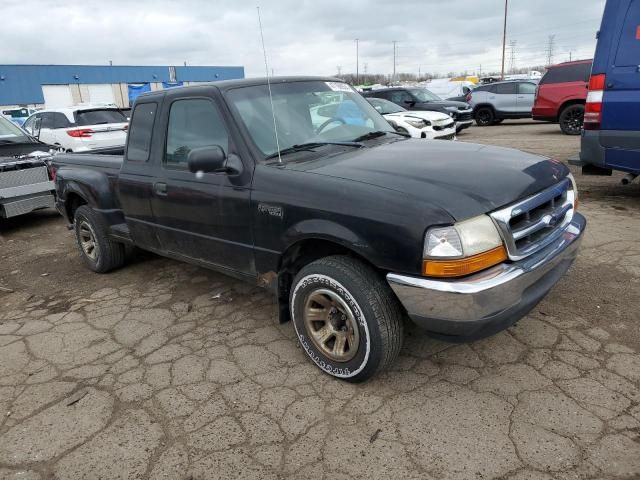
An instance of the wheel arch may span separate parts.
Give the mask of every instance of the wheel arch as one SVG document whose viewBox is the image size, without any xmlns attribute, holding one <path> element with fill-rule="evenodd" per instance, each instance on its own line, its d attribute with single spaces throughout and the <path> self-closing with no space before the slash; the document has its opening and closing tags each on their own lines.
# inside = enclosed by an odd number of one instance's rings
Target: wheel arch
<svg viewBox="0 0 640 480">
<path fill-rule="evenodd" d="M 345 255 L 358 260 L 370 266 L 376 270 L 379 270 L 373 262 L 347 242 L 340 238 L 321 235 L 311 235 L 296 241 L 289 245 L 280 257 L 277 275 L 277 295 L 280 306 L 280 321 L 285 322 L 291 319 L 288 305 L 289 293 L 295 276 L 304 266 L 318 259 L 334 255 Z"/>
<path fill-rule="evenodd" d="M 587 100 L 583 99 L 573 99 L 565 100 L 560 106 L 557 111 L 556 117 L 556 121 L 558 121 L 562 113 L 567 107 L 578 104 L 585 105 Z"/>
</svg>

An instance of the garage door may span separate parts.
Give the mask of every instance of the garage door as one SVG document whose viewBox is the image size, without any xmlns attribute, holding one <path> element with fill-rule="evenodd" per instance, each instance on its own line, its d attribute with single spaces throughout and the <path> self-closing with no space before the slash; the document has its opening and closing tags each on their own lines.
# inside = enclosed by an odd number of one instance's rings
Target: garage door
<svg viewBox="0 0 640 480">
<path fill-rule="evenodd" d="M 42 88 L 45 104 L 45 108 L 51 108 L 68 107 L 74 105 L 69 85 L 43 85 Z"/>
<path fill-rule="evenodd" d="M 90 103 L 95 104 L 115 104 L 112 86 L 109 84 L 92 84 L 88 86 Z"/>
</svg>

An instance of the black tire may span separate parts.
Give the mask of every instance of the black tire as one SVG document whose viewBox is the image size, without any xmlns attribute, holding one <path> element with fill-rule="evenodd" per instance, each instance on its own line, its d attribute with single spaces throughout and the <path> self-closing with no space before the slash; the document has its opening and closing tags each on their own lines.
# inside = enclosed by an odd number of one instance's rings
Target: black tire
<svg viewBox="0 0 640 480">
<path fill-rule="evenodd" d="M 474 117 L 477 125 L 483 127 L 492 125 L 495 120 L 495 115 L 493 109 L 489 107 L 481 107 L 476 110 Z"/>
<path fill-rule="evenodd" d="M 79 249 L 83 260 L 86 266 L 91 270 L 98 273 L 105 273 L 120 267 L 124 264 L 125 258 L 125 246 L 121 243 L 115 242 L 108 237 L 108 226 L 101 216 L 86 205 L 82 205 L 76 209 L 74 216 L 74 228 Z M 92 240 L 94 242 L 93 250 L 89 247 Z"/>
<path fill-rule="evenodd" d="M 346 256 L 330 256 L 313 262 L 302 268 L 293 281 L 289 301 L 291 314 L 298 339 L 304 351 L 317 366 L 330 375 L 353 383 L 364 381 L 387 367 L 397 358 L 403 342 L 403 313 L 397 300 L 384 280 L 374 269 L 360 261 Z M 316 340 L 333 321 L 331 310 L 312 301 L 320 296 L 330 300 L 333 295 L 345 309 L 335 311 L 337 318 L 346 311 L 347 315 L 351 314 L 351 325 L 358 328 L 348 329 L 349 321 L 344 322 L 344 326 L 330 327 L 334 333 L 332 348 L 335 352 L 339 333 L 348 339 L 342 341 L 342 350 L 349 349 L 342 360 L 332 359 L 322 348 L 328 349 L 332 339 L 329 335 L 323 340 Z M 329 311 L 329 318 L 312 322 L 308 318 L 317 318 L 309 313 L 315 311 Z M 317 328 L 313 325 L 324 322 L 325 326 L 319 327 L 314 338 L 310 329 Z M 358 340 L 352 350 L 351 339 L 357 336 Z"/>
<path fill-rule="evenodd" d="M 583 125 L 584 112 L 585 108 L 583 104 L 574 104 L 568 106 L 563 109 L 559 117 L 559 122 L 562 132 L 567 135 L 580 135 Z"/>
</svg>

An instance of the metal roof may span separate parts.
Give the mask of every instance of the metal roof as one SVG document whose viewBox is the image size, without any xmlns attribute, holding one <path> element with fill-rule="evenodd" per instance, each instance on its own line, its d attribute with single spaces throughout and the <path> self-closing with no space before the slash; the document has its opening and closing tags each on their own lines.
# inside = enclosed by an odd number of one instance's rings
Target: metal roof
<svg viewBox="0 0 640 480">
<path fill-rule="evenodd" d="M 170 66 L 88 65 L 14 65 L 0 65 L 0 105 L 23 104 L 39 104 L 44 103 L 41 85 L 135 83 L 169 82 L 172 80 L 170 74 Z M 175 66 L 175 80 L 199 82 L 244 78 L 244 67 L 238 66 Z"/>
</svg>

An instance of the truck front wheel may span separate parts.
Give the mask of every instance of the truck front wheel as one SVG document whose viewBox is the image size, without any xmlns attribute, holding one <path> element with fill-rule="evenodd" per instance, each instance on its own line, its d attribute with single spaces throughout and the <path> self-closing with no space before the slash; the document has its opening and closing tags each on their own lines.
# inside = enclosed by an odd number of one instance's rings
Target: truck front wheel
<svg viewBox="0 0 640 480">
<path fill-rule="evenodd" d="M 316 365 L 330 375 L 352 382 L 362 382 L 387 367 L 397 358 L 403 342 L 403 315 L 397 300 L 388 286 L 376 271 L 361 261 L 345 256 L 330 256 L 313 262 L 304 267 L 295 277 L 290 294 L 290 308 L 297 337 L 304 351 Z"/>
<path fill-rule="evenodd" d="M 75 210 L 74 219 L 74 225 L 77 242 L 85 265 L 91 270 L 98 273 L 105 273 L 110 271 L 123 265 L 125 257 L 125 249 L 123 244 L 112 241 L 108 235 L 108 227 L 100 215 L 95 212 L 87 205 L 82 205 Z"/>
</svg>

